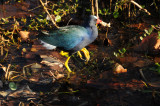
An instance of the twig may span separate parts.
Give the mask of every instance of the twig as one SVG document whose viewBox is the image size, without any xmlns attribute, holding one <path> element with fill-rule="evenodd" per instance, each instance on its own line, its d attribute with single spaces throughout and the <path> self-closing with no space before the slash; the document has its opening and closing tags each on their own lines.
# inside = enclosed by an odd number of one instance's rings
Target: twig
<svg viewBox="0 0 160 106">
<path fill-rule="evenodd" d="M 9 70 L 11 66 L 11 64 L 8 64 L 8 66 L 6 70 L 5 77 L 7 79 L 9 74 Z"/>
<path fill-rule="evenodd" d="M 55 75 L 50 71 L 51 75 L 52 73 L 53 78 L 57 79 Z"/>
<path fill-rule="evenodd" d="M 110 0 L 110 12 L 111 12 L 112 0 Z"/>
<path fill-rule="evenodd" d="M 148 14 L 149 15 L 151 15 L 150 11 L 149 13 L 147 9 L 145 9 L 133 0 L 130 0 L 130 2 L 137 6 L 140 10 L 142 10 Z"/>
<path fill-rule="evenodd" d="M 32 63 L 32 64 L 25 65 L 23 68 L 23 74 L 25 78 L 26 76 L 25 68 L 26 68 L 36 63 Z"/>
<path fill-rule="evenodd" d="M 3 56 L 3 46 L 0 46 L 1 50 L 1 56 Z"/>
<path fill-rule="evenodd" d="M 147 82 L 148 82 L 144 75 L 141 68 L 140 70 L 139 68 L 139 71 L 143 79 Z"/>
<path fill-rule="evenodd" d="M 149 84 L 143 73 L 142 69 L 139 69 L 140 74 L 144 80 L 144 81 L 142 81 L 147 88 L 149 86 Z M 145 82 L 144 82 L 145 81 Z"/>
<path fill-rule="evenodd" d="M 94 15 L 94 5 L 93 4 L 94 4 L 93 0 L 92 0 L 92 15 Z"/>
<path fill-rule="evenodd" d="M 128 8 L 128 17 L 132 16 L 131 15 L 131 3 L 129 3 Z"/>
<path fill-rule="evenodd" d="M 145 77 L 142 71 L 142 69 L 139 69 L 139 71 L 141 75 L 144 80 L 143 83 L 147 86 L 148 86 L 152 88 L 153 87 L 155 87 L 155 85 L 149 82 L 148 81 Z M 144 83 L 144 81 L 145 81 L 145 82 Z"/>
<path fill-rule="evenodd" d="M 96 0 L 96 13 L 98 18 L 99 18 L 98 11 L 98 0 Z"/>
<path fill-rule="evenodd" d="M 34 8 L 27 11 L 29 12 L 41 7 L 42 6 L 38 6 Z"/>
<path fill-rule="evenodd" d="M 72 18 L 68 21 L 67 26 L 69 24 L 72 19 Z"/>
<path fill-rule="evenodd" d="M 51 15 L 50 14 L 42 1 L 43 0 L 39 0 L 41 3 L 44 9 L 50 18 L 54 26 L 55 24 L 56 28 L 59 28 L 56 24 Z"/>
</svg>

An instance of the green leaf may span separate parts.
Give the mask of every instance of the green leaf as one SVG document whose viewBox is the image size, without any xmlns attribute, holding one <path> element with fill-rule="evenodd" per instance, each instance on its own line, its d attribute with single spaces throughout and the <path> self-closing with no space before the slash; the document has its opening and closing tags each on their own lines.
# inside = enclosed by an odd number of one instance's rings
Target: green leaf
<svg viewBox="0 0 160 106">
<path fill-rule="evenodd" d="M 9 88 L 12 90 L 16 90 L 17 89 L 17 85 L 13 82 L 10 82 L 9 84 Z"/>
<path fill-rule="evenodd" d="M 118 18 L 119 16 L 119 12 L 117 11 L 116 10 L 113 14 L 114 19 L 115 18 Z"/>
<path fill-rule="evenodd" d="M 55 18 L 56 23 L 57 22 L 60 22 L 61 20 L 61 16 L 59 15 L 58 14 Z"/>
<path fill-rule="evenodd" d="M 59 13 L 56 11 L 54 11 L 54 14 L 57 15 Z"/>
<path fill-rule="evenodd" d="M 144 37 L 140 36 L 140 40 L 143 40 L 143 38 Z"/>
<path fill-rule="evenodd" d="M 103 15 L 102 10 L 99 10 L 99 14 Z"/>
<path fill-rule="evenodd" d="M 114 52 L 114 56 L 118 57 L 119 55 L 119 53 Z"/>
<path fill-rule="evenodd" d="M 144 7 L 145 9 L 145 5 L 141 5 L 143 9 Z"/>
<path fill-rule="evenodd" d="M 157 69 L 154 67 L 149 68 L 150 70 L 155 71 Z"/>
<path fill-rule="evenodd" d="M 160 31 L 158 31 L 158 37 L 160 40 Z"/>
<path fill-rule="evenodd" d="M 144 29 L 145 33 L 149 35 L 149 34 L 148 30 Z"/>
<path fill-rule="evenodd" d="M 123 52 L 121 53 L 125 53 L 126 51 L 126 49 L 124 47 L 121 51 Z"/>
<path fill-rule="evenodd" d="M 122 51 L 121 50 L 117 50 L 120 51 L 118 52 L 122 54 Z"/>
<path fill-rule="evenodd" d="M 160 64 L 159 63 L 155 63 L 155 66 L 156 64 L 159 68 L 160 66 Z"/>
<path fill-rule="evenodd" d="M 126 50 L 125 48 L 121 48 L 123 49 L 119 50 L 118 49 L 119 53 L 123 54 L 127 51 Z"/>
<path fill-rule="evenodd" d="M 52 5 L 52 9 L 56 8 L 54 7 L 56 6 Z"/>
<path fill-rule="evenodd" d="M 107 11 L 105 7 L 103 10 L 105 13 Z"/>
<path fill-rule="evenodd" d="M 43 17 L 43 15 L 39 15 L 39 17 Z"/>
<path fill-rule="evenodd" d="M 152 30 L 153 32 L 153 27 L 151 27 L 148 31 L 151 35 Z"/>
<path fill-rule="evenodd" d="M 110 15 L 112 13 L 109 13 L 109 9 L 105 10 L 107 9 L 105 9 L 103 10 L 105 15 Z"/>
<path fill-rule="evenodd" d="M 88 12 L 92 11 L 90 9 L 86 9 L 87 13 Z"/>
</svg>

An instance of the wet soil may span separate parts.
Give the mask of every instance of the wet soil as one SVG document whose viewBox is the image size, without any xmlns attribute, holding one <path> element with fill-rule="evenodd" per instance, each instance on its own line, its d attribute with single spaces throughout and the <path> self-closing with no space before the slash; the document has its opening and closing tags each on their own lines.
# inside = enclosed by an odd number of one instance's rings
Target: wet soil
<svg viewBox="0 0 160 106">
<path fill-rule="evenodd" d="M 141 54 L 132 51 L 128 51 L 124 56 L 117 57 L 112 54 L 117 51 L 116 43 L 114 44 L 115 39 L 109 41 L 115 45 L 111 46 L 105 46 L 102 42 L 98 42 L 104 40 L 100 38 L 105 35 L 101 34 L 99 35 L 103 35 L 99 38 L 92 44 L 87 47 L 91 54 L 91 59 L 88 64 L 84 64 L 84 61 L 80 59 L 76 54 L 70 59 L 69 65 L 75 73 L 70 76 L 70 78 L 67 78 L 67 72 L 64 66 L 60 67 L 59 65 L 63 65 L 66 59 L 66 57 L 59 55 L 59 51 L 47 51 L 36 43 L 29 44 L 26 42 L 23 43 L 21 48 L 26 48 L 27 52 L 22 53 L 22 49 L 11 48 L 8 56 L 8 60 L 3 61 L 3 66 L 7 66 L 9 63 L 17 65 L 14 71 L 22 71 L 25 66 L 30 65 L 24 70 L 27 71 L 25 79 L 17 77 L 13 80 L 19 85 L 17 90 L 21 89 L 22 87 L 27 86 L 31 90 L 29 94 L 25 97 L 21 97 L 19 93 L 13 95 L 9 94 L 9 96 L 1 97 L 1 101 L 2 105 L 14 105 L 22 103 L 32 105 L 55 105 L 59 106 L 66 105 L 73 106 L 71 105 L 80 106 L 92 106 L 96 105 L 98 106 L 115 105 L 120 105 L 136 106 L 134 105 L 142 106 L 159 105 L 159 75 L 156 71 L 150 70 L 151 67 L 155 67 L 155 62 L 154 57 L 150 56 L 146 57 L 143 53 Z M 122 65 L 128 71 L 126 72 L 115 73 L 114 69 L 117 63 Z M 53 64 L 49 66 L 41 62 L 43 61 L 42 54 L 49 58 L 45 61 L 49 61 L 49 59 L 53 59 L 52 63 L 57 63 L 57 66 Z M 33 71 L 31 67 L 33 63 L 37 63 L 41 65 L 41 67 Z M 10 88 L 7 87 L 8 83 L 3 86 L 7 86 L 2 89 L 5 91 Z M 37 48 L 38 51 L 31 51 L 32 48 Z M 9 57 L 12 58 L 10 61 Z M 159 61 L 159 57 L 155 57 L 158 58 Z"/>
</svg>

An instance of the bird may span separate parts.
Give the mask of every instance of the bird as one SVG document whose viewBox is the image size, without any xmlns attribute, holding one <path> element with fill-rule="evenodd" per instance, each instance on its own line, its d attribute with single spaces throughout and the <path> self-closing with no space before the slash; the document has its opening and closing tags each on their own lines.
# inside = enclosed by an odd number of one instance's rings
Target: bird
<svg viewBox="0 0 160 106">
<path fill-rule="evenodd" d="M 93 15 L 90 15 L 84 22 L 84 23 L 82 26 L 78 25 L 70 25 L 64 26 L 54 30 L 46 31 L 41 31 L 41 34 L 38 35 L 38 39 L 39 39 L 43 47 L 44 47 L 48 50 L 52 50 L 58 48 L 63 51 L 60 54 L 64 55 L 67 52 L 69 52 L 69 55 L 66 61 L 65 62 L 65 66 L 69 73 L 71 73 L 72 72 L 68 65 L 70 58 L 73 54 L 77 52 L 81 59 L 83 59 L 81 54 L 80 51 L 82 51 L 83 52 L 87 62 L 89 61 L 90 57 L 89 52 L 85 47 L 90 44 L 97 38 L 98 34 L 98 30 L 96 24 L 98 24 L 102 21 L 99 18 Z M 64 51 L 66 52 L 63 52 Z"/>
</svg>

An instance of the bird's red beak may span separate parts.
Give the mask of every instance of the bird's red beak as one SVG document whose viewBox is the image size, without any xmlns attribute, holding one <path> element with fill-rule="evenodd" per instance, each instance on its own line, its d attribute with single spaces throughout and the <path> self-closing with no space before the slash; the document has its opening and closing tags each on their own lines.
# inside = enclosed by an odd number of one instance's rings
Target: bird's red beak
<svg viewBox="0 0 160 106">
<path fill-rule="evenodd" d="M 98 24 L 103 21 L 98 18 L 97 19 L 97 23 L 95 24 Z"/>
</svg>

